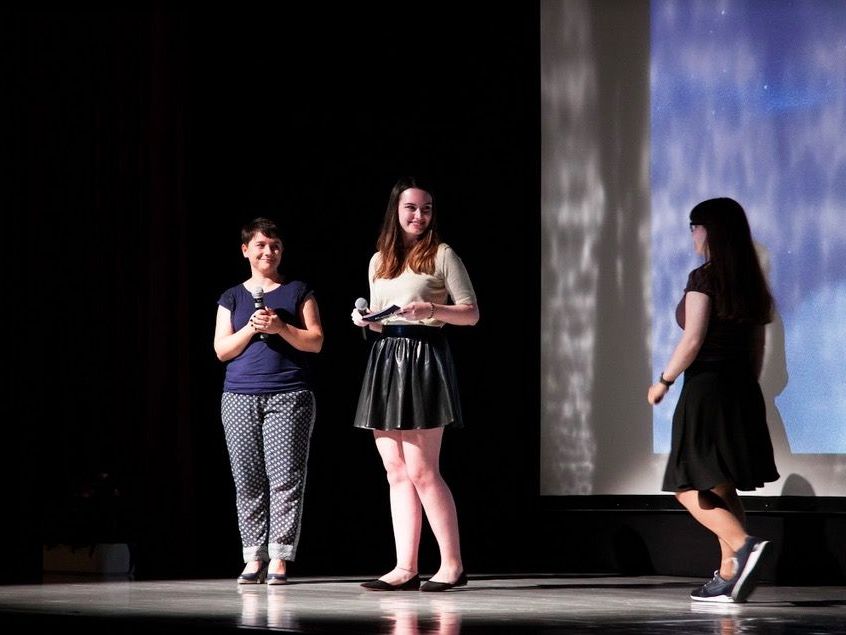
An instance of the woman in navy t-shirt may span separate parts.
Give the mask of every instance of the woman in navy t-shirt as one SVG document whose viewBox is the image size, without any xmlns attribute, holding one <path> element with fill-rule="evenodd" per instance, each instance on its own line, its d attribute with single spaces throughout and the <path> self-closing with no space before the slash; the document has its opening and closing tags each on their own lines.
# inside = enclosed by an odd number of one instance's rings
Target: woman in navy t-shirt
<svg viewBox="0 0 846 635">
<path fill-rule="evenodd" d="M 299 536 L 310 439 L 315 417 L 315 405 L 308 369 L 308 355 L 321 351 L 323 335 L 316 298 L 304 282 L 284 280 L 279 271 L 283 246 L 277 225 L 269 219 L 257 218 L 242 229 L 242 252 L 250 267 L 251 275 L 245 282 L 225 291 L 218 301 L 214 346 L 218 358 L 226 364 L 221 413 L 236 493 L 236 503 L 245 567 L 237 582 L 243 584 L 282 584 L 287 582 L 286 561 L 294 560 Z"/>
</svg>

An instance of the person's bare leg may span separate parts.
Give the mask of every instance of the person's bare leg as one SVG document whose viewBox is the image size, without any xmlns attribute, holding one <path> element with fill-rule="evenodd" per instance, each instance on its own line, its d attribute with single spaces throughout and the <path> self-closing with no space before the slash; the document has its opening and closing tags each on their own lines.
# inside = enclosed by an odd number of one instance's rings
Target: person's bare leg
<svg viewBox="0 0 846 635">
<path fill-rule="evenodd" d="M 747 533 L 745 528 L 746 518 L 745 511 L 733 484 L 722 484 L 710 490 L 724 502 L 726 506 L 738 520 L 740 524 L 744 529 L 744 533 Z M 735 556 L 736 552 L 726 541 L 720 538 L 721 558 L 720 575 L 725 579 L 730 579 L 737 573 Z"/>
<path fill-rule="evenodd" d="M 459 532 L 456 507 L 450 490 L 440 474 L 439 465 L 439 457 L 443 432 L 443 427 L 438 429 L 403 431 L 403 452 L 409 477 L 413 483 L 439 547 L 441 560 L 440 569 L 431 577 L 432 581 L 454 583 L 463 571 L 460 549 Z"/>
<path fill-rule="evenodd" d="M 720 575 L 725 579 L 731 579 L 735 573 L 735 568 L 733 559 L 736 552 L 744 544 L 747 534 L 743 523 L 733 508 L 740 504 L 739 499 L 733 502 L 726 492 L 731 485 L 727 484 L 705 491 L 689 490 L 677 492 L 676 496 L 680 503 L 686 508 L 697 521 L 716 535 L 720 542 L 721 554 Z M 721 493 L 727 496 L 728 500 L 724 499 Z M 741 518 L 745 518 L 745 514 L 741 514 Z"/>
<path fill-rule="evenodd" d="M 402 431 L 374 431 L 376 446 L 384 465 L 390 490 L 390 504 L 397 559 L 395 568 L 381 577 L 383 581 L 393 585 L 400 584 L 408 580 L 418 573 L 418 552 L 422 520 L 422 512 L 421 503 L 414 485 L 409 476 L 403 451 Z"/>
</svg>

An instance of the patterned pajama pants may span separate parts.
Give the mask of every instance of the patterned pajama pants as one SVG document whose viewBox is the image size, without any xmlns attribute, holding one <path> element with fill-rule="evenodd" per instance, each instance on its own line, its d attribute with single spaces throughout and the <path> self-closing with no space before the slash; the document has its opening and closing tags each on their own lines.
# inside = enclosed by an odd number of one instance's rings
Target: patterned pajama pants
<svg viewBox="0 0 846 635">
<path fill-rule="evenodd" d="M 303 390 L 294 392 L 251 395 L 224 392 L 221 401 L 221 414 L 235 487 L 237 512 L 244 561 L 277 559 L 294 560 L 299 537 L 310 440 L 315 418 L 315 401 L 312 391 Z"/>
</svg>

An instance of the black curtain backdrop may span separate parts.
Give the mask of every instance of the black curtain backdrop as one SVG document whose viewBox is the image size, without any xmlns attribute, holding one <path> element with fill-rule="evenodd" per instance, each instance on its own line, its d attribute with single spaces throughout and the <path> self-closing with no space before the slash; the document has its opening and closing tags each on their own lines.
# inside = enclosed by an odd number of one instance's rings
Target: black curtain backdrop
<svg viewBox="0 0 846 635">
<path fill-rule="evenodd" d="M 5 528 L 16 548 L 2 581 L 38 579 L 44 543 L 131 542 L 139 578 L 235 576 L 241 565 L 232 486 L 218 410 L 223 371 L 211 347 L 219 292 L 249 275 L 239 249 L 239 227 L 258 213 L 276 216 L 285 228 L 287 272 L 314 285 L 326 331 L 325 349 L 315 358 L 318 410 L 296 574 L 375 574 L 391 567 L 394 557 L 385 478 L 370 435 L 350 427 L 367 348 L 347 317 L 357 296 L 367 295 L 366 270 L 391 185 L 403 173 L 433 177 L 442 236 L 463 258 L 477 289 L 482 318 L 475 328 L 448 327 L 458 367 L 468 428 L 446 434 L 441 466 L 457 500 L 465 558 L 469 572 L 523 570 L 535 565 L 538 448 L 538 213 L 539 101 L 538 8 L 531 3 L 495 9 L 489 3 L 364 5 L 172 11 L 160 3 L 137 3 L 133 9 L 3 11 L 3 135 L 9 185 L 5 192 L 9 416 L 3 462 L 10 473 Z M 420 570 L 437 568 L 437 547 L 426 529 Z"/>
</svg>

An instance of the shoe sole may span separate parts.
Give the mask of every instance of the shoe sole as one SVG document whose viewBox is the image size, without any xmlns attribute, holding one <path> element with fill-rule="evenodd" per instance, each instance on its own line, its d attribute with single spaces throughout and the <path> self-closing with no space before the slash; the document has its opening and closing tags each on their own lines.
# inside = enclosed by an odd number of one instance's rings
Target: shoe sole
<svg viewBox="0 0 846 635">
<path fill-rule="evenodd" d="M 734 585 L 731 596 L 734 602 L 745 602 L 755 589 L 760 572 L 759 564 L 763 556 L 768 552 L 769 541 L 762 541 L 753 549 L 748 558 L 745 566 Z"/>
<path fill-rule="evenodd" d="M 701 602 L 724 603 L 735 603 L 731 596 L 726 595 L 722 595 L 709 597 L 702 597 L 690 595 L 690 599 L 694 601 Z"/>
<path fill-rule="evenodd" d="M 420 590 L 421 585 L 418 579 L 415 584 L 410 580 L 398 585 L 392 585 L 379 580 L 375 580 L 360 584 L 361 587 L 369 591 L 378 592 L 392 592 L 415 591 Z M 367 586 L 371 584 L 377 586 Z"/>
</svg>

